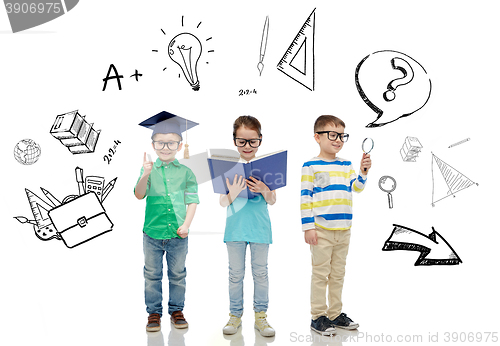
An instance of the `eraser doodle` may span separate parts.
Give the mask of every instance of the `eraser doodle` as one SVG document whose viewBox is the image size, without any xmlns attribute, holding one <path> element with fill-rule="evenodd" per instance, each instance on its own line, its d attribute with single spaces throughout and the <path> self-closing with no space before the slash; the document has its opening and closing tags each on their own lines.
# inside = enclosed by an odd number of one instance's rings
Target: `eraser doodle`
<svg viewBox="0 0 500 346">
<path fill-rule="evenodd" d="M 46 0 L 32 0 L 28 1 L 10 0 L 4 0 L 5 6 L 12 30 L 14 33 L 35 27 L 53 20 L 65 14 L 74 8 L 80 0 L 53 0 L 49 2 Z"/>
<path fill-rule="evenodd" d="M 363 101 L 377 114 L 377 118 L 365 127 L 375 127 L 382 126 L 412 114 L 424 107 L 430 97 L 432 86 L 426 71 L 422 65 L 408 55 L 397 51 L 385 50 L 375 52 L 366 56 L 357 66 L 355 72 L 355 81 L 356 87 Z"/>
</svg>

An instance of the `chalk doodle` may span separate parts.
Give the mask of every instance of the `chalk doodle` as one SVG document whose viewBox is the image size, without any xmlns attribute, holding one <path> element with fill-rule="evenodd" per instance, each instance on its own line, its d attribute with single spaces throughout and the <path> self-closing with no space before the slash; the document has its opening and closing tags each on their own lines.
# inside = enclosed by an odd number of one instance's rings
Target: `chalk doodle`
<svg viewBox="0 0 500 346">
<path fill-rule="evenodd" d="M 366 56 L 357 66 L 355 72 L 355 81 L 356 87 L 363 101 L 377 114 L 377 118 L 366 126 L 368 128 L 382 126 L 408 116 L 423 108 L 430 98 L 432 85 L 426 71 L 420 63 L 404 53 L 388 50 L 374 52 Z"/>
<path fill-rule="evenodd" d="M 59 115 L 56 117 L 55 121 L 50 130 L 50 134 L 61 142 L 73 154 L 90 153 L 94 152 L 100 134 L 100 130 L 96 130 L 93 128 L 93 124 L 90 124 L 86 121 L 85 116 L 81 116 L 77 110 Z"/>
<path fill-rule="evenodd" d="M 416 162 L 416 157 L 417 159 L 418 155 L 423 147 L 418 139 L 419 138 L 407 136 L 405 140 L 401 149 L 400 150 L 400 154 L 404 162 Z"/>
<path fill-rule="evenodd" d="M 175 35 L 168 44 L 168 50 L 167 52 L 170 59 L 177 64 L 182 71 L 185 78 L 190 85 L 193 91 L 198 91 L 200 88 L 200 82 L 198 76 L 198 64 L 203 52 L 203 46 L 199 38 L 190 32 L 182 32 L 182 33 Z M 182 27 L 184 27 L 184 15 L 181 20 Z M 199 22 L 195 29 L 197 29 L 201 26 L 202 22 Z M 162 35 L 167 35 L 163 29 L 161 29 Z M 205 42 L 210 41 L 213 37 L 208 37 Z M 213 49 L 207 51 L 207 53 L 214 53 Z M 160 51 L 154 48 L 153 52 L 157 53 Z M 166 66 L 163 70 L 167 70 Z"/>
<path fill-rule="evenodd" d="M 76 167 L 75 172 L 79 195 L 69 195 L 60 201 L 49 191 L 41 187 L 41 189 L 47 201 L 38 196 L 29 189 L 25 189 L 28 201 L 33 215 L 34 221 L 22 216 L 14 217 L 21 223 L 32 224 L 35 235 L 41 240 L 46 241 L 54 239 L 61 240 L 69 248 L 73 248 L 112 230 L 113 224 L 107 215 L 102 203 L 114 187 L 117 179 L 113 179 L 105 186 L 105 178 L 98 176 L 89 176 L 83 179 L 83 169 Z"/>
<path fill-rule="evenodd" d="M 432 153 L 431 169 L 432 173 L 432 183 L 433 187 L 432 192 L 432 206 L 434 207 L 436 203 L 450 196 L 455 197 L 455 194 L 475 184 L 478 186 L 479 184 L 474 182 L 445 162 L 440 159 Z M 440 179 L 439 175 L 434 173 L 434 162 L 436 163 L 443 179 Z"/>
<path fill-rule="evenodd" d="M 407 251 L 416 251 L 420 252 L 420 256 L 414 264 L 415 266 L 448 265 L 457 265 L 463 262 L 447 241 L 432 227 L 432 231 L 428 236 L 410 228 L 401 225 L 393 224 L 394 228 L 390 236 L 384 244 L 382 251 L 404 250 Z"/>
<path fill-rule="evenodd" d="M 315 8 L 308 17 L 298 32 L 278 64 L 277 69 L 304 86 L 313 92 L 315 85 L 315 58 L 314 54 L 315 28 Z"/>
<path fill-rule="evenodd" d="M 16 160 L 20 163 L 24 165 L 31 165 L 37 162 L 40 157 L 41 153 L 41 148 L 36 142 L 31 139 L 24 139 L 19 141 L 14 148 L 14 156 Z"/>
</svg>

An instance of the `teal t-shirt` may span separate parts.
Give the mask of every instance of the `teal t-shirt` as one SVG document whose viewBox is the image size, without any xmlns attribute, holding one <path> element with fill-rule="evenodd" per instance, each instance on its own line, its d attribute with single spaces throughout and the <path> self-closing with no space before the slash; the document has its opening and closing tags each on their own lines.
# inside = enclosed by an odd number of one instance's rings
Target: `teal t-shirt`
<svg viewBox="0 0 500 346">
<path fill-rule="evenodd" d="M 224 242 L 235 241 L 241 241 L 272 244 L 272 235 L 271 224 L 268 210 L 267 203 L 261 194 L 252 199 L 249 199 L 237 197 L 232 204 L 227 207 L 227 215 L 225 232 L 224 237 Z"/>
</svg>

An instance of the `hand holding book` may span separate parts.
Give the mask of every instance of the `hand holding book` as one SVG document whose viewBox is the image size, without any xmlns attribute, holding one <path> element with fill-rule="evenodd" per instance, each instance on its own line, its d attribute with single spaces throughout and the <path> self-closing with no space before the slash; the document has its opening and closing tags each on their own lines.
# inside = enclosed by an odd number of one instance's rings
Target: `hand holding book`
<svg viewBox="0 0 500 346">
<path fill-rule="evenodd" d="M 252 176 L 250 176 L 246 181 L 247 184 L 250 191 L 254 193 L 259 193 L 263 196 L 267 203 L 271 205 L 275 203 L 276 199 L 275 191 L 271 191 L 267 185 L 263 182 L 259 180 Z"/>
</svg>

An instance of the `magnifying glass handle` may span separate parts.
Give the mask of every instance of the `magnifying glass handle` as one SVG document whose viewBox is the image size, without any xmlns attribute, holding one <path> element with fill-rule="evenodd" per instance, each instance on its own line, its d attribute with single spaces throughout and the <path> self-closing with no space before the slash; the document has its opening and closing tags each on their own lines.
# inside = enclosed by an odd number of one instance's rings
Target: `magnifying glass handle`
<svg viewBox="0 0 500 346">
<path fill-rule="evenodd" d="M 389 208 L 392 209 L 393 207 L 393 201 L 391 193 L 388 193 L 388 198 Z"/>
</svg>

